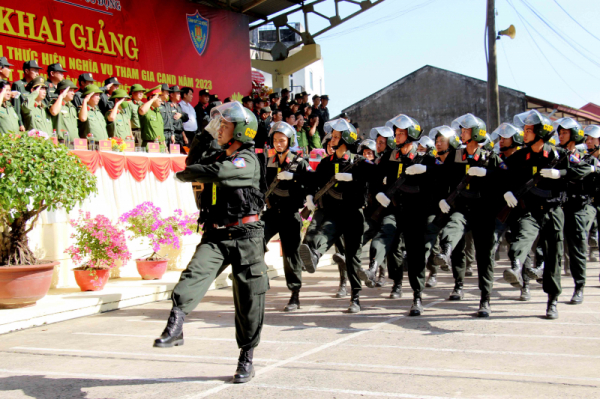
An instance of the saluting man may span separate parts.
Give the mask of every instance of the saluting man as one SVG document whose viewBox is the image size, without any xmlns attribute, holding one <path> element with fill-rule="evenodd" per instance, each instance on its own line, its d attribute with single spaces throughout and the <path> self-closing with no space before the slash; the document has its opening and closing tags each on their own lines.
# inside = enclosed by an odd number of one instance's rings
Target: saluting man
<svg viewBox="0 0 600 399">
<path fill-rule="evenodd" d="M 56 130 L 58 138 L 61 141 L 79 139 L 78 122 L 78 112 L 77 108 L 73 103 L 75 92 L 77 88 L 73 82 L 67 79 L 63 79 L 57 86 L 55 90 L 59 93 L 57 98 L 51 103 L 50 110 L 52 117 L 53 128 Z"/>
<path fill-rule="evenodd" d="M 29 93 L 25 94 L 21 107 L 21 111 L 25 128 L 28 131 L 34 129 L 44 132 L 50 135 L 53 133 L 52 121 L 52 117 L 45 101 L 47 93 L 47 87 L 42 77 L 38 76 L 30 82 L 26 87 Z"/>
<path fill-rule="evenodd" d="M 58 84 L 64 80 L 64 75 L 67 71 L 62 67 L 60 63 L 56 63 L 48 66 L 48 79 L 46 82 L 48 89 L 47 99 L 46 102 L 51 104 L 57 97 L 58 99 L 58 94 L 56 94 Z"/>
<path fill-rule="evenodd" d="M 12 97 L 9 83 L 4 81 L 0 81 L 0 134 L 16 133 L 19 132 L 19 118 L 12 105 L 11 101 L 10 101 Z"/>
<path fill-rule="evenodd" d="M 110 97 L 111 102 L 114 103 L 113 109 L 107 112 L 105 116 L 107 121 L 107 130 L 109 137 L 115 137 L 123 139 L 129 136 L 132 136 L 131 126 L 132 112 L 132 107 L 126 100 L 130 98 L 124 89 L 116 89 Z"/>
<path fill-rule="evenodd" d="M 146 147 L 148 142 L 153 142 L 158 141 L 161 145 L 165 145 L 164 128 L 164 122 L 159 108 L 162 104 L 161 93 L 161 85 L 146 90 L 146 94 L 148 99 L 137 111 L 140 116 L 142 147 Z"/>
<path fill-rule="evenodd" d="M 261 167 L 253 148 L 253 139 L 256 134 L 257 122 L 253 113 L 243 108 L 239 102 L 231 102 L 214 108 L 211 112 L 212 118 L 221 120 L 217 138 L 222 149 L 210 162 L 188 165 L 185 170 L 176 174 L 177 179 L 184 182 L 200 182 L 210 187 L 211 202 L 202 208 L 199 223 L 203 224 L 204 233 L 194 255 L 173 291 L 172 297 L 173 305 L 166 328 L 160 338 L 155 340 L 154 347 L 169 347 L 183 345 L 183 324 L 185 316 L 195 309 L 215 279 L 231 264 L 232 269 L 237 343 L 241 350 L 233 383 L 249 382 L 255 373 L 252 363 L 254 348 L 259 344 L 265 309 L 265 294 L 269 287 L 266 265 L 264 261 L 264 224 L 258 217 L 264 206 L 264 195 L 260 192 Z"/>
<path fill-rule="evenodd" d="M 93 140 L 97 141 L 109 139 L 106 127 L 106 120 L 99 107 L 100 97 L 102 90 L 96 85 L 92 84 L 85 88 L 82 94 L 84 97 L 82 104 L 79 111 L 79 118 L 81 131 L 80 134 L 82 137 L 87 138 L 89 133 L 92 135 Z"/>
</svg>

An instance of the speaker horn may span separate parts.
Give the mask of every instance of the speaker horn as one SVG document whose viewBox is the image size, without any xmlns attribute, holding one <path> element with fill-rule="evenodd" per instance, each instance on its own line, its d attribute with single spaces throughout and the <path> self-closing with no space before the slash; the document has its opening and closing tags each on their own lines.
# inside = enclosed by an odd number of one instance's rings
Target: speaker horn
<svg viewBox="0 0 600 399">
<path fill-rule="evenodd" d="M 513 40 L 516 34 L 516 30 L 514 26 L 515 25 L 510 25 L 509 28 L 498 32 L 498 36 L 497 39 L 500 39 L 501 36 L 507 36 L 511 38 Z"/>
</svg>

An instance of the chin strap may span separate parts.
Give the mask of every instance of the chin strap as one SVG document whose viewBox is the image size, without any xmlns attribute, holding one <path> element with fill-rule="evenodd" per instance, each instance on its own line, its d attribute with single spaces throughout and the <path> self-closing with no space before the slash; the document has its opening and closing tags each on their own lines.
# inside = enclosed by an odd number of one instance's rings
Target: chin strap
<svg viewBox="0 0 600 399">
<path fill-rule="evenodd" d="M 236 141 L 232 139 L 230 141 L 225 144 L 221 147 L 224 150 L 226 150 Z"/>
<path fill-rule="evenodd" d="M 449 152 L 450 150 L 450 148 L 446 149 L 447 150 L 437 152 L 438 157 L 439 155 L 443 155 Z"/>
</svg>

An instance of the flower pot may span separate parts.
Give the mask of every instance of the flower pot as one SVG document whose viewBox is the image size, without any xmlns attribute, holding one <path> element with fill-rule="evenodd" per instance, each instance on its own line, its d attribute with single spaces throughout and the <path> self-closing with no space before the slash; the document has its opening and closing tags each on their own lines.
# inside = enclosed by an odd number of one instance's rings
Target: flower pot
<svg viewBox="0 0 600 399">
<path fill-rule="evenodd" d="M 150 280 L 161 279 L 167 269 L 168 259 L 152 261 L 152 260 L 137 259 L 136 261 L 137 269 L 143 280 Z"/>
<path fill-rule="evenodd" d="M 81 291 L 101 291 L 104 287 L 109 279 L 110 273 L 110 269 L 100 269 L 84 270 L 74 269 L 74 274 L 77 285 L 80 287 Z"/>
<path fill-rule="evenodd" d="M 52 279 L 54 266 L 58 265 L 60 262 L 51 262 L 46 264 L 38 265 L 4 266 L 0 267 L 0 309 L 17 308 L 32 306 L 40 299 L 46 295 L 50 287 Z"/>
</svg>

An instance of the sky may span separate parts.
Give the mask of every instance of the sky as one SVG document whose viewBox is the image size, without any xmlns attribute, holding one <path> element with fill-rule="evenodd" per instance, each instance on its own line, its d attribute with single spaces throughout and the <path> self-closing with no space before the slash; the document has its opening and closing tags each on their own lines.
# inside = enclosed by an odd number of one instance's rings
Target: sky
<svg viewBox="0 0 600 399">
<path fill-rule="evenodd" d="M 329 106 L 331 115 L 338 115 L 342 110 L 425 65 L 430 65 L 483 80 L 488 79 L 484 43 L 487 0 L 385 0 L 364 13 L 316 38 L 325 64 L 325 91 L 331 98 Z M 599 0 L 496 0 L 496 30 L 503 30 L 513 24 L 517 32 L 514 40 L 504 36 L 497 42 L 497 57 L 499 85 L 522 91 L 531 96 L 577 108 L 591 102 L 600 104 L 600 7 Z M 309 19 L 310 31 L 329 25 L 326 21 L 312 14 Z M 328 15 L 334 15 L 332 0 L 316 6 L 316 10 Z M 342 2 L 339 9 L 343 17 L 357 10 L 357 6 Z M 289 22 L 303 22 L 302 14 L 289 16 Z"/>
</svg>

